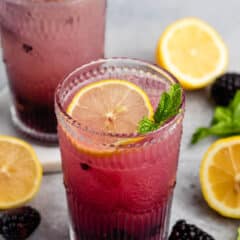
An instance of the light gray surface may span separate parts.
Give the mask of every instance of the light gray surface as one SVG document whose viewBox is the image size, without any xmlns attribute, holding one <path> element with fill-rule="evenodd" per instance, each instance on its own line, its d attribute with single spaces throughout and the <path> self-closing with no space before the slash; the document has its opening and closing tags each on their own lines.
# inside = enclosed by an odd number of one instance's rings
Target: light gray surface
<svg viewBox="0 0 240 240">
<path fill-rule="evenodd" d="M 61 170 L 61 159 L 60 154 L 59 147 L 56 145 L 49 146 L 43 145 L 36 141 L 37 142 L 31 142 L 31 143 L 35 150 L 39 159 L 41 162 L 43 167 L 44 173 L 60 172 Z M 11 98 L 9 93 L 9 89 L 6 87 L 0 91 L 0 123 L 0 134 L 13 136 L 22 138 L 25 140 L 29 141 L 29 139 L 16 130 L 13 124 L 9 124 L 11 121 L 10 111 L 9 111 L 11 103 Z"/>
<path fill-rule="evenodd" d="M 239 26 L 240 20 L 240 2 L 236 0 L 221 1 L 217 0 L 202 0 L 198 1 L 186 0 L 109 0 L 109 10 L 106 47 L 106 56 L 125 56 L 139 58 L 147 60 L 154 61 L 154 54 L 156 42 L 164 27 L 176 19 L 187 16 L 195 16 L 200 17 L 212 24 L 222 35 L 230 50 L 230 70 L 240 70 L 240 30 Z M 225 219 L 208 208 L 202 197 L 199 186 L 198 175 L 199 164 L 203 154 L 213 139 L 207 140 L 194 147 L 189 147 L 189 142 L 191 135 L 197 126 L 208 124 L 211 117 L 212 107 L 205 90 L 193 92 L 187 94 L 187 109 L 184 124 L 184 130 L 178 175 L 178 180 L 173 204 L 172 217 L 172 224 L 178 219 L 183 218 L 200 226 L 213 235 L 218 240 L 235 240 L 237 227 L 240 223 L 236 220 Z M 44 176 L 43 183 L 40 192 L 32 204 L 40 210 L 43 217 L 42 225 L 38 230 L 30 239 L 33 240 L 68 240 L 66 207 L 65 204 L 64 191 L 62 185 L 62 178 L 60 174 Z"/>
</svg>

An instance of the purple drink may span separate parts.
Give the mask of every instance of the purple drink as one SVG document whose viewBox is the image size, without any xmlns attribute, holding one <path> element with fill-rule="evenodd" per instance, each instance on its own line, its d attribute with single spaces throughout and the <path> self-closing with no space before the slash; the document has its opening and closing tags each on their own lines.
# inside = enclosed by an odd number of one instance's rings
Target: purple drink
<svg viewBox="0 0 240 240">
<path fill-rule="evenodd" d="M 59 1 L 39 0 L 1 0 L 0 5 L 0 18 L 1 34 L 4 59 L 6 66 L 9 82 L 14 102 L 12 109 L 12 115 L 15 125 L 24 132 L 36 138 L 48 141 L 56 141 L 56 120 L 54 112 L 54 92 L 57 85 L 64 77 L 66 73 L 85 63 L 104 56 L 104 44 L 105 22 L 106 0 L 63 0 Z"/>
<path fill-rule="evenodd" d="M 71 118 L 66 112 L 69 105 L 75 95 L 82 87 L 103 79 L 116 79 L 127 80 L 141 87 L 148 95 L 154 108 L 157 106 L 161 93 L 169 88 L 175 81 L 173 77 L 163 70 L 155 66 L 139 61 L 127 59 L 108 59 L 89 64 L 77 70 L 67 77 L 57 90 L 56 97 L 56 111 L 57 115 L 60 145 L 62 157 L 64 177 L 71 225 L 72 240 L 166 240 L 167 236 L 172 196 L 176 180 L 176 174 L 182 127 L 183 111 L 156 131 L 143 135 L 134 134 L 126 135 L 120 133 L 96 132 Z M 124 143 L 119 147 L 119 141 Z"/>
</svg>

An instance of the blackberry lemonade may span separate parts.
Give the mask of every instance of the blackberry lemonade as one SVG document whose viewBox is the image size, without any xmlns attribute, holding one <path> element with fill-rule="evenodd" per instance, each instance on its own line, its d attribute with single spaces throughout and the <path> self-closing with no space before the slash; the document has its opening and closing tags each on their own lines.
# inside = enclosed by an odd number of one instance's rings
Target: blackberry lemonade
<svg viewBox="0 0 240 240">
<path fill-rule="evenodd" d="M 109 59 L 94 62 L 79 68 L 69 75 L 57 88 L 55 101 L 58 124 L 58 129 L 65 185 L 70 217 L 71 240 L 166 240 L 167 236 L 173 192 L 176 180 L 176 174 L 182 129 L 184 97 L 181 104 L 182 111 L 157 130 L 146 134 L 140 134 L 127 128 L 129 123 L 135 119 L 131 117 L 143 111 L 143 104 L 129 104 L 133 100 L 128 97 L 137 98 L 135 94 L 142 94 L 142 99 L 147 103 L 146 97 L 150 100 L 153 110 L 157 107 L 161 94 L 168 89 L 175 83 L 175 79 L 165 71 L 153 65 L 136 60 L 126 59 Z M 111 111 L 109 107 L 119 96 L 123 97 L 118 105 L 115 101 L 116 113 L 109 112 L 100 120 L 100 113 L 107 109 Z M 124 105 L 134 109 L 129 114 L 128 118 L 120 114 L 121 110 L 128 111 Z M 88 101 L 84 103 L 84 96 L 88 96 Z M 111 121 L 115 121 L 115 125 L 111 129 Z M 98 122 L 104 121 L 102 129 Z M 77 106 L 76 99 L 82 103 Z M 124 128 L 124 131 L 116 131 L 120 128 Z M 110 96 L 109 101 L 105 101 L 108 95 Z M 130 88 L 126 93 L 124 88 Z M 136 101 L 140 103 L 140 98 Z M 93 102 L 93 106 L 88 108 Z M 118 90 L 114 86 L 118 86 Z"/>
<path fill-rule="evenodd" d="M 105 22 L 106 0 L 0 0 L 0 23 L 3 52 L 3 58 L 5 63 L 12 95 L 14 103 L 11 109 L 12 117 L 14 124 L 21 130 L 27 134 L 36 138 L 48 141 L 53 141 L 57 140 L 56 133 L 56 118 L 54 112 L 54 92 L 59 81 L 63 79 L 65 74 L 85 63 L 103 57 L 104 53 L 104 44 Z"/>
</svg>

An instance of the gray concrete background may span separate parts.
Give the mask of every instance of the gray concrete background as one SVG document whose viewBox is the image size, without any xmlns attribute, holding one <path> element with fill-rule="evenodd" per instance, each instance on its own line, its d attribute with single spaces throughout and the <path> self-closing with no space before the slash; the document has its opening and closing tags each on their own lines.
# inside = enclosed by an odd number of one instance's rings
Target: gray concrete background
<svg viewBox="0 0 240 240">
<path fill-rule="evenodd" d="M 109 0 L 108 13 L 108 19 L 106 39 L 106 56 L 124 56 L 145 59 L 145 60 L 154 61 L 154 53 L 157 40 L 164 28 L 170 23 L 179 18 L 189 16 L 194 16 L 199 17 L 213 25 L 221 34 L 229 48 L 230 52 L 230 63 L 229 70 L 240 71 L 240 1 L 236 0 L 200 0 L 200 1 L 188 0 Z M 179 218 L 187 219 L 188 221 L 198 225 L 213 235 L 218 240 L 236 240 L 236 231 L 240 221 L 223 218 L 213 211 L 209 209 L 202 197 L 199 185 L 198 174 L 199 165 L 202 157 L 207 148 L 214 139 L 209 139 L 193 147 L 189 147 L 189 141 L 192 134 L 197 127 L 208 124 L 212 114 L 213 108 L 209 100 L 208 95 L 206 90 L 187 93 L 187 109 L 184 124 L 184 132 L 181 151 L 178 175 L 178 180 L 173 204 L 171 225 Z M 40 210 L 43 219 L 40 227 L 30 239 L 35 240 L 67 240 L 68 236 L 67 217 L 62 178 L 61 174 L 52 174 L 44 177 L 41 191 L 31 204 Z"/>
</svg>

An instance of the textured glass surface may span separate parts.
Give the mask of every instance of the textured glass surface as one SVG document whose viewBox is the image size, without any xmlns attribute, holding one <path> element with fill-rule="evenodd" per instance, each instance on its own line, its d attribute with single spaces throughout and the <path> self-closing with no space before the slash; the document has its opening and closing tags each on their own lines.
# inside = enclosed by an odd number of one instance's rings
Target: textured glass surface
<svg viewBox="0 0 240 240">
<path fill-rule="evenodd" d="M 66 114 L 65 110 L 77 90 L 86 84 L 103 79 L 122 79 L 131 81 L 143 88 L 149 96 L 154 107 L 156 107 L 162 92 L 175 82 L 174 78 L 158 67 L 140 61 L 125 59 L 110 59 L 92 63 L 80 68 L 67 77 L 63 83 L 58 87 L 56 95 L 56 111 L 59 124 L 58 127 L 63 166 L 64 178 L 69 209 L 73 239 L 78 240 L 94 240 L 98 239 L 119 240 L 135 239 L 140 240 L 165 240 L 167 236 L 168 225 L 170 213 L 172 195 L 175 184 L 179 150 L 182 128 L 183 111 L 158 130 L 142 136 L 141 140 L 136 140 L 137 134 L 125 135 L 121 133 L 115 134 L 94 131 L 72 119 Z M 119 146 L 118 142 L 127 138 L 131 143 Z"/>
<path fill-rule="evenodd" d="M 45 132 L 46 138 L 56 133 L 56 119 L 54 113 L 54 92 L 57 85 L 69 72 L 85 63 L 104 56 L 104 44 L 105 22 L 106 0 L 86 0 L 64 1 L 59 2 L 40 0 L 36 2 L 23 0 L 16 1 L 6 0 L 0 0 L 0 20 L 3 56 L 14 101 L 14 107 L 12 110 L 16 124 L 25 132 L 36 137 L 44 137 Z"/>
</svg>

